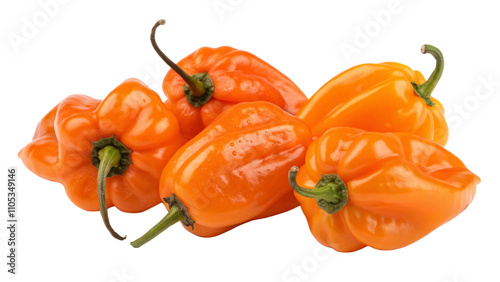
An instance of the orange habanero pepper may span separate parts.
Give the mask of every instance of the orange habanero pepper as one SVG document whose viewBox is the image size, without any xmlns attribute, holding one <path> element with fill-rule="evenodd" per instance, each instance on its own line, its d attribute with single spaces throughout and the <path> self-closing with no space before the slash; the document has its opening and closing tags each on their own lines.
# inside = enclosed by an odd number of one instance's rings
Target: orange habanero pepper
<svg viewBox="0 0 500 282">
<path fill-rule="evenodd" d="M 427 82 L 419 71 L 414 71 L 407 66 L 399 63 L 391 62 L 376 64 L 364 64 L 353 67 L 336 76 L 318 90 L 296 115 L 302 119 L 310 126 L 313 136 L 318 137 L 331 128 L 341 126 L 352 127 L 370 131 L 385 132 L 406 132 L 415 134 L 434 141 L 444 146 L 448 138 L 448 128 L 441 103 L 430 96 L 442 74 L 444 66 L 443 54 L 435 47 L 431 45 L 423 45 L 421 51 L 432 55 L 436 60 L 436 67 Z"/>
<path fill-rule="evenodd" d="M 66 98 L 50 111 L 39 123 L 32 141 L 19 152 L 19 156 L 29 170 L 43 178 L 63 184 L 70 200 L 79 207 L 88 211 L 100 210 L 104 223 L 113 237 L 122 240 L 126 238 L 117 234 L 110 225 L 107 211 L 107 207 L 116 206 L 120 211 L 131 212 L 141 212 L 159 203 L 158 188 L 161 173 L 168 160 L 186 141 L 180 136 L 178 123 L 174 115 L 167 109 L 158 95 L 139 80 L 129 78 L 115 89 L 102 101 L 83 95 L 72 95 Z"/>
<path fill-rule="evenodd" d="M 181 126 L 181 133 L 189 139 L 193 137 L 209 124 L 223 111 L 232 105 L 240 102 L 259 101 L 265 101 L 273 103 L 291 114 L 296 114 L 301 106 L 307 101 L 307 97 L 289 78 L 261 59 L 250 53 L 227 46 L 216 48 L 203 47 L 181 60 L 177 65 L 173 62 L 160 50 L 155 41 L 155 31 L 158 26 L 165 24 L 165 20 L 159 20 L 152 29 L 151 41 L 157 53 L 171 68 L 164 78 L 163 89 L 168 99 L 164 102 L 177 117 Z"/>
<path fill-rule="evenodd" d="M 140 247 L 176 222 L 181 221 L 189 231 L 199 236 L 206 237 L 216 236 L 250 220 L 267 217 L 290 210 L 298 205 L 288 184 L 287 172 L 291 165 L 303 164 L 307 148 L 312 140 L 309 128 L 299 119 L 285 112 L 275 105 L 267 102 L 247 102 L 237 104 L 220 114 L 213 122 L 194 138 L 189 141 L 173 156 L 163 171 L 161 178 L 159 191 L 169 212 L 166 217 L 142 237 L 130 244 L 135 247 Z"/>
<path fill-rule="evenodd" d="M 368 132 L 359 129 L 340 127 L 331 129 L 312 143 L 308 150 L 305 165 L 298 171 L 297 166 L 291 169 L 289 175 L 291 185 L 306 217 L 312 234 L 322 244 L 338 251 L 347 252 L 355 251 L 368 245 L 374 248 L 386 250 L 404 247 L 418 240 L 459 214 L 471 203 L 480 179 L 466 168 L 458 158 L 438 144 L 427 139 L 406 133 L 390 133 Z"/>
</svg>

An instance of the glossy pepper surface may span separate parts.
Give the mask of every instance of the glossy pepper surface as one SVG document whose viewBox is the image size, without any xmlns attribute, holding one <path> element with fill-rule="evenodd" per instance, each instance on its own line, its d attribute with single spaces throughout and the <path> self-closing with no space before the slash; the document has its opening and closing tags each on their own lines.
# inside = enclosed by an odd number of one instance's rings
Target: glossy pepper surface
<svg viewBox="0 0 500 282">
<path fill-rule="evenodd" d="M 350 252 L 369 246 L 378 249 L 394 249 L 406 246 L 420 239 L 464 210 L 472 201 L 480 179 L 466 168 L 458 158 L 436 143 L 418 136 L 405 133 L 379 133 L 363 131 L 359 129 L 338 127 L 330 130 L 312 143 L 308 150 L 305 165 L 297 172 L 297 166 L 290 171 L 290 183 L 296 192 L 295 194 L 308 221 L 311 232 L 320 243 L 339 251 Z"/>
<path fill-rule="evenodd" d="M 119 210 L 127 212 L 141 212 L 159 203 L 158 188 L 161 173 L 168 160 L 186 141 L 180 136 L 178 123 L 175 117 L 164 105 L 160 97 L 143 83 L 135 79 L 129 79 L 117 87 L 103 101 L 82 95 L 73 95 L 66 98 L 55 107 L 40 121 L 32 141 L 19 152 L 19 156 L 29 170 L 43 178 L 63 184 L 70 199 L 77 206 L 88 211 L 100 210 L 107 227 L 116 238 L 124 239 L 114 232 L 109 224 L 107 213 L 107 207 L 116 206 Z"/>
<path fill-rule="evenodd" d="M 247 102 L 238 104 L 223 112 L 205 129 L 176 152 L 167 165 L 162 173 L 159 192 L 169 210 L 169 214 L 156 226 L 144 236 L 132 243 L 133 247 L 138 247 L 150 240 L 177 221 L 182 221 L 187 230 L 199 236 L 208 237 L 217 235 L 250 220 L 271 216 L 291 209 L 298 205 L 288 184 L 287 173 L 292 165 L 303 164 L 307 148 L 312 139 L 308 128 L 304 122 L 268 102 Z"/>
<path fill-rule="evenodd" d="M 297 116 L 303 119 L 310 127 L 314 137 L 318 137 L 331 128 L 341 126 L 352 127 L 370 131 L 387 132 L 405 132 L 412 133 L 445 145 L 448 139 L 448 127 L 444 115 L 444 110 L 441 103 L 430 96 L 442 74 L 444 66 L 444 60 L 441 52 L 435 47 L 431 45 L 423 45 L 422 50 L 423 54 L 428 53 L 434 56 L 436 60 L 436 67 L 427 82 L 420 72 L 399 63 L 389 62 L 377 64 L 363 64 L 351 68 L 334 77 L 317 91 L 299 112 Z"/>
<path fill-rule="evenodd" d="M 202 47 L 180 61 L 177 65 L 173 62 L 160 50 L 155 41 L 154 36 L 156 28 L 165 22 L 161 20 L 154 26 L 151 37 L 152 44 L 158 53 L 172 69 L 166 75 L 163 82 L 163 90 L 168 99 L 165 103 L 177 117 L 180 123 L 182 134 L 189 139 L 193 137 L 212 122 L 220 113 L 232 105 L 240 102 L 255 101 L 265 101 L 273 103 L 291 114 L 296 114 L 301 106 L 307 101 L 307 97 L 289 78 L 261 59 L 248 52 L 225 46 L 217 48 Z"/>
</svg>

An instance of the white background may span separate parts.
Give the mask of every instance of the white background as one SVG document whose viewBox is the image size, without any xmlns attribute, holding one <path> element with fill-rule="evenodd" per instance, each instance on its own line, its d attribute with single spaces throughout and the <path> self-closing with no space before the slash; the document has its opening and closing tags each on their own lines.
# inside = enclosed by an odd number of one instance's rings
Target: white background
<svg viewBox="0 0 500 282">
<path fill-rule="evenodd" d="M 305 281 L 418 281 L 441 282 L 500 281 L 498 268 L 500 248 L 499 176 L 500 52 L 498 6 L 495 1 L 414 1 L 407 0 L 337 1 L 199 0 L 195 1 L 24 1 L 3 1 L 0 5 L 0 60 L 2 145 L 1 166 L 5 180 L 8 166 L 18 166 L 18 210 L 19 226 L 18 276 L 7 274 L 7 265 L 0 267 L 0 281 L 101 281 L 105 282 L 156 281 Z M 420 54 L 420 45 L 429 43 L 439 47 L 445 55 L 446 64 L 443 76 L 433 95 L 445 105 L 450 126 L 450 140 L 446 148 L 459 156 L 470 169 L 482 178 L 474 201 L 463 213 L 416 243 L 399 250 L 379 251 L 368 247 L 355 253 L 339 253 L 318 244 L 309 232 L 304 216 L 299 209 L 267 219 L 248 223 L 218 237 L 206 239 L 193 236 L 178 224 L 140 249 L 131 248 L 129 239 L 123 242 L 111 238 L 103 225 L 98 212 L 84 212 L 69 201 L 61 185 L 39 178 L 25 168 L 16 153 L 29 142 L 38 122 L 50 109 L 67 95 L 79 93 L 101 99 L 126 78 L 135 77 L 143 80 L 162 96 L 161 80 L 168 69 L 150 46 L 149 35 L 152 25 L 163 17 L 168 23 L 159 28 L 157 35 L 160 46 L 175 62 L 202 46 L 216 47 L 226 45 L 252 52 L 285 73 L 309 96 L 334 75 L 356 64 L 371 62 L 394 61 L 404 63 L 428 76 L 436 64 L 432 56 Z M 126 214 L 110 208 L 110 218 L 116 230 L 134 240 L 164 216 L 166 209 L 159 205 L 141 214 Z M 3 226 L 0 230 L 0 262 L 7 256 L 7 230 Z M 6 184 L 0 193 L 0 218 L 6 223 Z M 341 47 L 350 46 L 355 53 L 348 55 Z"/>
</svg>

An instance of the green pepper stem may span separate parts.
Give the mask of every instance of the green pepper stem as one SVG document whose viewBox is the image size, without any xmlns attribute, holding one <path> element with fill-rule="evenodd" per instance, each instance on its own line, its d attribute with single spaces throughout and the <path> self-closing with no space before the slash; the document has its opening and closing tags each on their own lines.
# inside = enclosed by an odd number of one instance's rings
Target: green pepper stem
<svg viewBox="0 0 500 282">
<path fill-rule="evenodd" d="M 124 240 L 127 236 L 123 237 L 116 233 L 110 224 L 108 215 L 106 197 L 106 179 L 111 169 L 118 166 L 122 157 L 119 149 L 113 146 L 107 146 L 101 149 L 100 149 L 98 154 L 100 161 L 98 170 L 97 181 L 98 197 L 99 201 L 100 213 L 106 227 L 113 237 L 120 240 Z"/>
<path fill-rule="evenodd" d="M 130 243 L 133 247 L 138 248 L 151 240 L 157 236 L 165 230 L 177 222 L 185 220 L 185 218 L 183 214 L 180 210 L 176 205 L 172 205 L 172 206 L 166 216 L 158 223 L 142 236 L 136 240 Z"/>
<path fill-rule="evenodd" d="M 157 21 L 155 25 L 153 26 L 150 37 L 153 47 L 159 56 L 184 80 L 191 91 L 192 95 L 197 97 L 201 97 L 207 91 L 206 87 L 204 83 L 200 81 L 195 79 L 188 74 L 181 68 L 167 57 L 161 50 L 158 46 L 156 42 L 155 36 L 156 30 L 159 25 L 164 25 L 166 20 L 162 19 Z"/>
<path fill-rule="evenodd" d="M 348 203 L 348 194 L 347 187 L 341 179 L 335 174 L 322 175 L 321 178 L 313 189 L 309 189 L 301 187 L 296 183 L 296 178 L 299 168 L 294 165 L 289 172 L 289 182 L 293 190 L 298 194 L 302 196 L 315 199 L 319 207 L 328 213 L 332 214 L 342 209 Z"/>
<path fill-rule="evenodd" d="M 444 59 L 443 55 L 439 49 L 431 45 L 427 44 L 421 47 L 421 52 L 424 54 L 428 53 L 432 55 L 436 60 L 436 66 L 434 70 L 431 74 L 429 78 L 423 83 L 419 85 L 414 82 L 412 82 L 414 89 L 415 93 L 424 99 L 426 103 L 430 106 L 434 106 L 435 103 L 430 99 L 431 94 L 436 86 L 442 75 L 444 67 Z"/>
</svg>

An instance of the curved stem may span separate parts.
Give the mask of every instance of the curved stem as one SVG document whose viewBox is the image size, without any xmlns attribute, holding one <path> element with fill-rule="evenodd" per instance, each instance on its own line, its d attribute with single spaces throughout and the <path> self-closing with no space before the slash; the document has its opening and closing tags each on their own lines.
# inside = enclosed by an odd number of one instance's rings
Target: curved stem
<svg viewBox="0 0 500 282">
<path fill-rule="evenodd" d="M 434 106 L 435 103 L 430 99 L 431 94 L 441 77 L 443 72 L 444 66 L 444 59 L 443 55 L 439 49 L 432 45 L 426 44 L 421 47 L 421 52 L 424 54 L 428 53 L 432 55 L 436 60 L 436 66 L 434 70 L 431 74 L 429 78 L 422 84 L 418 85 L 414 82 L 411 82 L 417 95 L 423 98 L 429 106 Z"/>
<path fill-rule="evenodd" d="M 328 213 L 332 214 L 342 209 L 347 204 L 348 198 L 348 194 L 347 187 L 337 174 L 333 174 L 323 175 L 316 185 L 314 189 L 309 189 L 301 187 L 296 183 L 296 178 L 299 168 L 294 165 L 289 172 L 289 182 L 293 190 L 298 194 L 302 196 L 315 199 L 319 207 Z"/>
<path fill-rule="evenodd" d="M 133 247 L 138 248 L 151 240 L 157 236 L 165 230 L 177 222 L 185 220 L 185 218 L 183 214 L 175 204 L 170 209 L 170 210 L 164 218 L 147 232 L 142 236 L 136 240 L 130 243 Z"/>
<path fill-rule="evenodd" d="M 100 213 L 106 227 L 113 237 L 120 240 L 124 240 L 127 236 L 123 237 L 116 233 L 110 224 L 108 215 L 106 197 L 106 179 L 111 169 L 118 166 L 122 157 L 120 153 L 119 149 L 113 146 L 107 146 L 99 150 L 99 157 L 100 161 L 98 170 L 97 181 L 98 195 L 99 201 Z"/>
<path fill-rule="evenodd" d="M 195 79 L 188 74 L 181 68 L 167 57 L 161 50 L 158 46 L 156 42 L 155 37 L 156 30 L 159 25 L 164 25 L 166 21 L 162 19 L 156 22 L 152 29 L 150 38 L 152 43 L 153 47 L 159 56 L 184 80 L 191 91 L 192 95 L 197 96 L 195 97 L 200 97 L 207 91 L 206 87 L 204 83 Z"/>
</svg>

